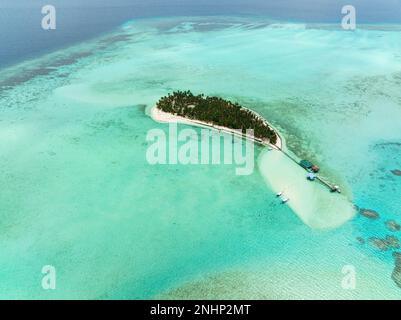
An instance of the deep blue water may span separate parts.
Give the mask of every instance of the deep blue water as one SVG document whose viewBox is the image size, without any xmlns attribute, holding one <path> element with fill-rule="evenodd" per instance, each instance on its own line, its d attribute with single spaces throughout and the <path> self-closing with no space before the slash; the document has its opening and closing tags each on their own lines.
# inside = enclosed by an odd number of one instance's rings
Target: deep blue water
<svg viewBox="0 0 401 320">
<path fill-rule="evenodd" d="M 282 0 L 219 0 L 116 0 L 112 1 L 98 0 L 86 0 L 85 2 L 76 0 L 54 0 L 50 1 L 34 0 L 1 0 L 0 7 L 0 68 L 88 39 L 112 29 L 128 20 L 141 17 L 189 15 L 244 14 L 252 14 L 265 15 L 274 19 L 303 21 L 308 22 L 341 22 L 341 7 L 346 4 L 356 5 L 358 22 L 371 23 L 401 23 L 401 0 Z M 57 31 L 45 31 L 41 29 L 41 10 L 42 6 L 49 3 L 57 7 Z"/>
</svg>

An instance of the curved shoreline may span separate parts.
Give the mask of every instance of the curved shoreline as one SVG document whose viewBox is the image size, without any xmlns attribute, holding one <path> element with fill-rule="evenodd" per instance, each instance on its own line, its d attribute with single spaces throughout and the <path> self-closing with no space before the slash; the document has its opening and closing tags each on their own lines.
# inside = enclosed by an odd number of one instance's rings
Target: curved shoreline
<svg viewBox="0 0 401 320">
<path fill-rule="evenodd" d="M 153 106 L 148 112 L 150 116 L 154 121 L 162 123 L 180 123 L 200 127 L 212 129 L 235 135 L 247 139 L 264 146 L 268 146 L 278 150 L 281 150 L 283 146 L 283 141 L 281 137 L 275 129 L 262 117 L 258 114 L 252 110 L 245 108 L 244 109 L 248 110 L 264 121 L 270 126 L 275 133 L 277 137 L 277 142 L 274 144 L 255 137 L 244 134 L 239 133 L 238 130 L 232 129 L 225 127 L 214 125 L 213 124 L 201 121 L 189 119 L 187 118 L 167 113 L 157 108 L 157 106 Z"/>
</svg>

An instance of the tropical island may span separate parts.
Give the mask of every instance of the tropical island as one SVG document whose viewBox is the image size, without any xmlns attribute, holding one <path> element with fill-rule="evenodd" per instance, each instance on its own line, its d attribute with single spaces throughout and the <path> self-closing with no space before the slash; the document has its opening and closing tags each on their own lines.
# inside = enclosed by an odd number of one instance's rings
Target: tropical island
<svg viewBox="0 0 401 320">
<path fill-rule="evenodd" d="M 270 127 L 266 120 L 254 112 L 236 103 L 217 97 L 208 97 L 203 94 L 195 95 L 190 91 L 176 91 L 163 97 L 156 103 L 156 109 L 168 114 L 220 128 L 232 130 L 238 130 L 245 134 L 247 129 L 254 129 L 254 137 L 258 140 L 275 145 L 279 142 L 279 138 L 275 130 Z"/>
</svg>

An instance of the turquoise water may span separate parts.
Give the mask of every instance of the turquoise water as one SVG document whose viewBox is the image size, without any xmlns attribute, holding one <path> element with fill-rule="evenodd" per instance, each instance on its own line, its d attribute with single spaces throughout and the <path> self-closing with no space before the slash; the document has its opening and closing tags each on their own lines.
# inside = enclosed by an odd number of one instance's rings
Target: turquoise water
<svg viewBox="0 0 401 320">
<path fill-rule="evenodd" d="M 344 32 L 334 25 L 309 25 L 272 22 L 261 18 L 204 17 L 137 20 L 127 23 L 113 34 L 1 71 L 0 80 L 0 182 L 2 189 L 0 196 L 0 298 L 119 298 L 192 297 L 225 298 L 400 298 L 401 291 L 390 278 L 394 266 L 391 250 L 380 252 L 368 243 L 360 244 L 356 239 L 390 234 L 383 223 L 390 218 L 401 222 L 401 178 L 392 174 L 390 170 L 401 169 L 401 133 L 399 125 L 401 117 L 401 44 L 398 26 L 364 26 L 353 32 Z M 303 224 L 290 208 L 279 204 L 273 191 L 266 184 L 259 169 L 249 176 L 235 176 L 234 165 L 173 166 L 151 166 L 146 162 L 147 131 L 154 128 L 169 129 L 165 124 L 156 123 L 145 114 L 145 107 L 154 105 L 160 96 L 177 89 L 188 89 L 235 100 L 265 116 L 285 136 L 290 151 L 319 163 L 326 178 L 340 182 L 356 205 L 378 211 L 382 217 L 375 221 L 359 216 L 333 230 L 314 230 Z M 41 268 L 51 264 L 57 269 L 57 289 L 52 291 L 43 290 Z M 350 264 L 356 267 L 357 285 L 355 290 L 341 289 L 342 267 Z M 256 149 L 255 160 L 263 150 Z"/>
</svg>

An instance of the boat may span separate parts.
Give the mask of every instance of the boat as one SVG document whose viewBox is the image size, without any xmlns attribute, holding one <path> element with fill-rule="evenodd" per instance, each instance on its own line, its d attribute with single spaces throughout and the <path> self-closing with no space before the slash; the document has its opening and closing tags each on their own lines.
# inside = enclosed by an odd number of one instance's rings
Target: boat
<svg viewBox="0 0 401 320">
<path fill-rule="evenodd" d="M 285 198 L 280 199 L 282 200 L 282 204 L 284 204 L 288 202 L 289 200 L 290 199 L 283 197 Z"/>
<path fill-rule="evenodd" d="M 276 196 L 279 197 L 284 193 L 281 191 L 277 193 Z"/>
<path fill-rule="evenodd" d="M 316 179 L 316 175 L 314 173 L 310 172 L 308 174 L 307 172 L 306 178 L 310 181 L 314 181 Z"/>
<path fill-rule="evenodd" d="M 336 192 L 341 193 L 341 191 L 338 185 L 335 185 L 331 187 L 330 191 L 332 192 Z"/>
</svg>

